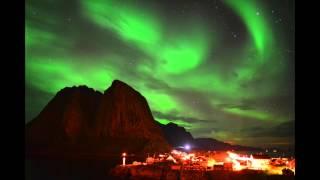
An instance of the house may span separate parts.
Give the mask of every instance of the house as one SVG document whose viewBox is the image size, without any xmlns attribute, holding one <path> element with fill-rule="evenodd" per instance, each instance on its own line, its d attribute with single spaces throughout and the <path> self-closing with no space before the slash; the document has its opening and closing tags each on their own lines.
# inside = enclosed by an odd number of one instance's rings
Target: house
<svg viewBox="0 0 320 180">
<path fill-rule="evenodd" d="M 268 155 L 260 154 L 254 154 L 256 155 L 251 155 L 250 159 L 249 164 L 250 169 L 261 170 L 266 170 L 268 167 L 270 161 L 270 157 Z"/>
</svg>

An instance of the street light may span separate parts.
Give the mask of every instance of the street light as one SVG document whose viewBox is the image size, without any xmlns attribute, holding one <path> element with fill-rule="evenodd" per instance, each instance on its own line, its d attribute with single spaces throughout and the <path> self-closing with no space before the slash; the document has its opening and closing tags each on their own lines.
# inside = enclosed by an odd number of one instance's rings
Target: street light
<svg viewBox="0 0 320 180">
<path fill-rule="evenodd" d="M 126 153 L 124 153 L 126 152 L 122 153 L 122 161 L 123 161 L 122 165 L 125 166 L 126 157 Z"/>
</svg>

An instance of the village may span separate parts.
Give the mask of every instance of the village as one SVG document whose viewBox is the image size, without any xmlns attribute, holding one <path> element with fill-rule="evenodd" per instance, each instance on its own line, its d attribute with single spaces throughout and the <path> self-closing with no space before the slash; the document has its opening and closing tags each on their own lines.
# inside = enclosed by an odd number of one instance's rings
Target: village
<svg viewBox="0 0 320 180">
<path fill-rule="evenodd" d="M 122 154 L 122 163 L 119 167 L 124 167 L 128 168 L 138 166 L 167 166 L 170 170 L 177 171 L 198 171 L 205 172 L 210 171 L 239 172 L 264 173 L 270 175 L 281 175 L 294 176 L 295 172 L 295 159 L 292 157 L 282 157 L 272 158 L 267 155 L 262 153 L 252 154 L 240 154 L 233 151 L 192 151 L 186 146 L 185 151 L 177 150 L 173 150 L 169 153 L 148 155 L 148 156 L 144 162 L 134 161 L 130 164 L 127 164 L 126 161 L 127 154 L 125 153 Z"/>
</svg>

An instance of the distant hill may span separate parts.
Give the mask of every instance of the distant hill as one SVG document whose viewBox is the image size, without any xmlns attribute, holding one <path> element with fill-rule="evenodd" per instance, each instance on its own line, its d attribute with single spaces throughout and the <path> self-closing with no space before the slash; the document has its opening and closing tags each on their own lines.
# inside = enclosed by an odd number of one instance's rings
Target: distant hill
<svg viewBox="0 0 320 180">
<path fill-rule="evenodd" d="M 157 124 L 161 127 L 165 137 L 169 144 L 174 147 L 183 146 L 184 144 L 191 143 L 195 140 L 194 139 L 191 133 L 186 131 L 184 127 L 179 126 L 176 124 L 171 122 L 166 125 L 164 125 L 159 123 Z"/>
<path fill-rule="evenodd" d="M 193 138 L 193 137 L 190 132 L 186 131 L 185 128 L 173 123 L 169 123 L 165 125 L 158 123 L 159 125 L 162 129 L 164 133 L 165 137 L 170 144 L 171 146 L 176 147 L 184 146 L 185 144 L 189 144 L 193 149 L 208 150 L 228 150 L 249 151 L 262 151 L 262 149 L 253 147 L 242 146 L 238 145 L 233 145 L 211 138 Z"/>
</svg>

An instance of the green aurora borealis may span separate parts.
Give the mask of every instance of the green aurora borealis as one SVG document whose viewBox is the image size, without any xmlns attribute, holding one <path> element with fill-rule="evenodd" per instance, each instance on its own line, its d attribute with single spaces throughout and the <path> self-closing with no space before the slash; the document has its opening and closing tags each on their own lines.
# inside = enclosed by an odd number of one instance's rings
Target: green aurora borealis
<svg viewBox="0 0 320 180">
<path fill-rule="evenodd" d="M 149 0 L 123 1 L 110 0 L 52 1 L 29 0 L 26 4 L 26 29 L 25 33 L 26 55 L 25 65 L 26 69 L 26 123 L 33 119 L 58 91 L 67 86 L 86 85 L 102 92 L 109 87 L 114 79 L 119 79 L 129 84 L 145 96 L 156 120 L 162 123 L 174 122 L 184 127 L 196 137 L 208 137 L 243 145 L 266 146 L 294 146 L 294 1 L 284 1 L 233 0 L 181 1 L 173 2 Z"/>
</svg>

